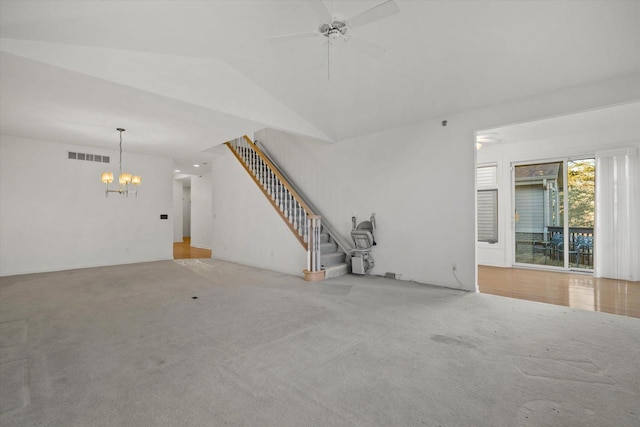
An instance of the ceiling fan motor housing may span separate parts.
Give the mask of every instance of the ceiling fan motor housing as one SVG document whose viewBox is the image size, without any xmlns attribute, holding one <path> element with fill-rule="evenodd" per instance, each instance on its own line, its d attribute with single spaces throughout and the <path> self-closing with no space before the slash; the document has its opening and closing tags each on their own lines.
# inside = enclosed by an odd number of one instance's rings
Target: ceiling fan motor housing
<svg viewBox="0 0 640 427">
<path fill-rule="evenodd" d="M 346 22 L 342 20 L 334 20 L 333 22 L 329 23 L 322 24 L 319 28 L 319 32 L 326 37 L 333 39 L 335 39 L 346 35 L 348 28 Z"/>
</svg>

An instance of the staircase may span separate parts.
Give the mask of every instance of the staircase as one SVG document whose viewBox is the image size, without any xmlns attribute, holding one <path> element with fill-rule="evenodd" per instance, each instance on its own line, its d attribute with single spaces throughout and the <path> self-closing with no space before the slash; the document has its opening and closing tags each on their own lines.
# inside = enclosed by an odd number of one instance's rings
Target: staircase
<svg viewBox="0 0 640 427">
<path fill-rule="evenodd" d="M 351 248 L 335 231 L 329 223 L 319 215 L 319 212 L 276 164 L 263 147 L 259 147 L 246 136 L 227 142 L 226 144 L 289 227 L 308 254 L 304 280 L 320 280 L 340 276 L 350 271 L 346 260 Z"/>
<path fill-rule="evenodd" d="M 320 262 L 322 267 L 325 271 L 325 279 L 336 277 L 349 273 L 349 266 L 346 262 L 346 253 L 342 250 L 331 236 L 325 231 L 323 226 L 320 235 Z"/>
</svg>

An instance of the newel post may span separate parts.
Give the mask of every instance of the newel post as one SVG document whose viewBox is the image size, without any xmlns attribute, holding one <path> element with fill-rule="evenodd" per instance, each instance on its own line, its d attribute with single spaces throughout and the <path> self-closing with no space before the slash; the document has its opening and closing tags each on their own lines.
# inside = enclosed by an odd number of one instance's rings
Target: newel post
<svg viewBox="0 0 640 427">
<path fill-rule="evenodd" d="M 304 281 L 317 281 L 324 280 L 325 271 L 321 270 L 320 251 L 320 241 L 321 221 L 321 217 L 317 215 L 309 215 L 309 219 L 308 224 L 309 228 L 308 233 L 309 238 L 308 243 L 307 269 L 304 272 Z"/>
</svg>

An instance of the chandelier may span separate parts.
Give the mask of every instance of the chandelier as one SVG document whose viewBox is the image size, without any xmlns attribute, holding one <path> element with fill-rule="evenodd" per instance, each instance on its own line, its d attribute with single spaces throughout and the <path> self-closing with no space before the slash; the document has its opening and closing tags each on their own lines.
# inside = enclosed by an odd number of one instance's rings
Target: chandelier
<svg viewBox="0 0 640 427">
<path fill-rule="evenodd" d="M 101 180 L 106 186 L 105 193 L 105 197 L 108 197 L 109 193 L 118 193 L 127 198 L 130 192 L 137 197 L 137 190 L 133 191 L 128 190 L 130 185 L 137 187 L 142 181 L 142 177 L 128 173 L 123 173 L 122 164 L 122 133 L 126 130 L 122 128 L 117 128 L 117 130 L 120 134 L 119 151 L 120 155 L 119 160 L 119 185 L 117 189 L 110 189 L 109 186 L 113 181 L 113 172 L 103 172 L 101 176 Z"/>
</svg>

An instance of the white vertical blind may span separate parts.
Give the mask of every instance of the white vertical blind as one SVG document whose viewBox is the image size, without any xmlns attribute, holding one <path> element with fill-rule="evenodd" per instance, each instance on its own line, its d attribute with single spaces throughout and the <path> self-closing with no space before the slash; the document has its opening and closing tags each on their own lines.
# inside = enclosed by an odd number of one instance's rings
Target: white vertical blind
<svg viewBox="0 0 640 427">
<path fill-rule="evenodd" d="M 640 280 L 640 174 L 639 170 L 640 164 L 636 148 L 609 150 L 596 152 L 596 191 L 594 277 L 604 277 L 616 279 L 636 281 Z"/>
<path fill-rule="evenodd" d="M 544 215 L 544 191 L 542 185 L 518 185 L 515 189 L 515 209 L 519 215 L 519 219 L 515 226 L 517 232 L 536 233 L 543 233 L 545 228 Z"/>
<path fill-rule="evenodd" d="M 487 242 L 494 243 L 498 241 L 498 200 L 497 179 L 497 165 L 484 166 L 477 167 L 477 174 L 476 181 L 478 190 L 477 193 L 477 218 L 478 242 Z"/>
<path fill-rule="evenodd" d="M 497 190 L 479 190 L 477 195 L 478 223 L 478 241 L 494 243 L 498 241 L 498 228 L 497 213 L 498 207 Z"/>
</svg>

